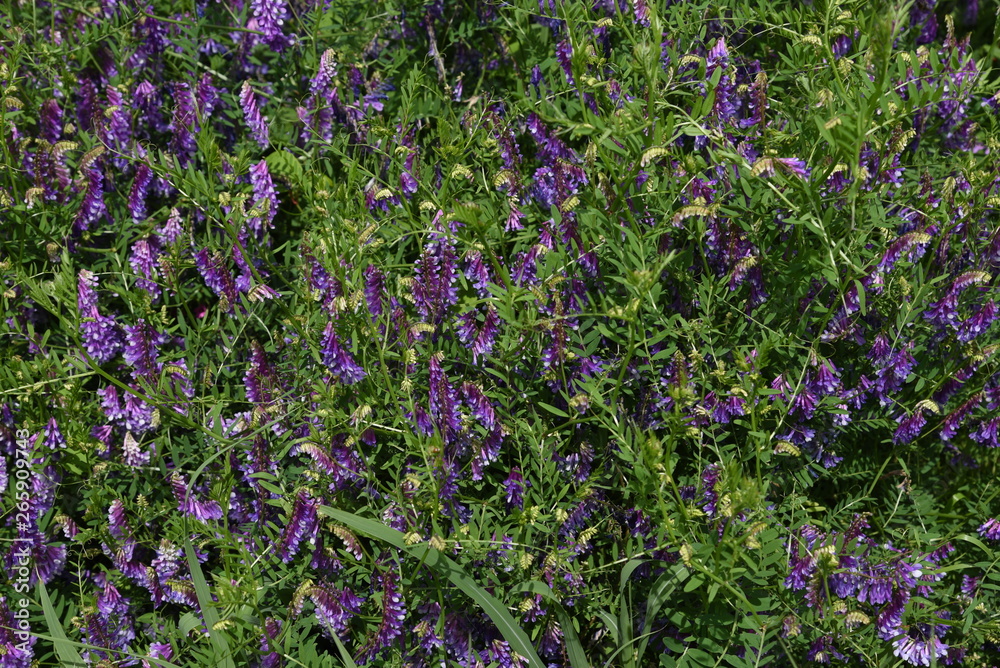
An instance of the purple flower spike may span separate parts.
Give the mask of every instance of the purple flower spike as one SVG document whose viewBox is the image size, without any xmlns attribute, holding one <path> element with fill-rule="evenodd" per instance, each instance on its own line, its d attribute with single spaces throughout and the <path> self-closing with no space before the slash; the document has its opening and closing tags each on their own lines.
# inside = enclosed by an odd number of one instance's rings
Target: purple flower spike
<svg viewBox="0 0 1000 668">
<path fill-rule="evenodd" d="M 478 385 L 470 382 L 464 382 L 462 385 L 462 392 L 473 416 L 488 430 L 492 430 L 496 423 L 496 416 L 492 404 Z"/>
<path fill-rule="evenodd" d="M 327 634 L 335 634 L 339 637 L 344 638 L 348 629 L 348 623 L 360 610 L 362 599 L 346 588 L 341 593 L 331 586 L 326 584 L 314 586 L 308 594 L 315 607 L 315 614 Z"/>
<path fill-rule="evenodd" d="M 879 270 L 886 272 L 891 272 L 895 265 L 904 255 L 909 254 L 910 261 L 915 261 L 922 256 L 928 245 L 930 238 L 928 234 L 920 232 L 910 232 L 902 236 L 890 245 L 878 266 Z"/>
<path fill-rule="evenodd" d="M 431 356 L 429 363 L 429 401 L 430 415 L 437 423 L 438 428 L 445 442 L 450 443 L 461 430 L 461 418 L 458 408 L 457 394 L 448 379 L 447 375 L 441 367 L 441 362 L 445 356 L 442 352 L 437 352 Z"/>
<path fill-rule="evenodd" d="M 190 85 L 186 83 L 175 83 L 172 91 L 175 107 L 170 127 L 173 133 L 170 144 L 170 149 L 178 158 L 181 167 L 186 167 L 191 161 L 197 150 L 194 132 L 198 130 L 194 98 L 190 89 Z"/>
<path fill-rule="evenodd" d="M 926 632 L 921 628 L 927 625 L 921 624 L 911 628 L 909 634 L 900 637 L 893 641 L 893 654 L 914 666 L 931 666 L 935 660 L 944 658 L 948 653 L 949 646 L 944 644 L 932 630 L 928 627 Z"/>
<path fill-rule="evenodd" d="M 478 358 L 489 354 L 492 350 L 500 322 L 498 313 L 492 304 L 488 304 L 484 322 L 479 326 L 476 310 L 459 316 L 458 332 L 460 341 L 465 344 L 471 346 L 473 354 L 473 363 L 477 362 Z"/>
<path fill-rule="evenodd" d="M 183 223 L 181 218 L 180 211 L 176 208 L 172 208 L 166 221 L 157 233 L 164 243 L 169 244 L 174 244 L 183 234 Z"/>
<path fill-rule="evenodd" d="M 376 657 L 384 648 L 389 647 L 391 643 L 403 633 L 403 625 L 406 615 L 406 608 L 404 599 L 399 590 L 398 574 L 389 569 L 381 578 L 383 593 L 383 611 L 382 620 L 375 637 L 362 653 L 360 663 L 366 663 Z"/>
<path fill-rule="evenodd" d="M 959 341 L 966 342 L 970 341 L 975 338 L 980 334 L 988 330 L 991 325 L 997 318 L 997 307 L 994 301 L 990 300 L 974 315 L 964 321 L 958 326 L 957 337 Z"/>
<path fill-rule="evenodd" d="M 428 323 L 437 324 L 445 314 L 458 300 L 456 263 L 457 259 L 453 240 L 435 232 L 426 244 L 416 266 L 416 279 L 413 290 L 418 312 Z"/>
<path fill-rule="evenodd" d="M 236 303 L 238 296 L 235 281 L 230 270 L 226 267 L 220 254 L 210 254 L 206 248 L 194 253 L 195 264 L 210 289 L 217 295 L 226 299 L 230 306 L 229 310 L 232 311 L 232 305 Z"/>
<path fill-rule="evenodd" d="M 200 117 L 204 119 L 210 118 L 212 113 L 219 103 L 219 92 L 212 83 L 212 75 L 206 72 L 198 82 L 195 93 L 197 100 Z"/>
<path fill-rule="evenodd" d="M 215 501 L 202 502 L 197 500 L 192 494 L 188 494 L 187 487 L 187 481 L 183 475 L 174 473 L 170 481 L 171 486 L 178 503 L 178 510 L 188 516 L 203 522 L 222 519 L 223 513 L 219 504 Z"/>
<path fill-rule="evenodd" d="M 974 429 L 969 433 L 969 437 L 981 445 L 992 448 L 1000 447 L 1000 440 L 998 440 L 998 434 L 1000 434 L 1000 417 L 995 417 L 989 420 L 984 420 Z"/>
<path fill-rule="evenodd" d="M 262 41 L 277 52 L 281 52 L 287 44 L 287 39 L 282 31 L 282 26 L 287 16 L 286 3 L 282 0 L 251 0 L 251 5 L 256 23 L 256 28 L 263 33 Z"/>
<path fill-rule="evenodd" d="M 121 596 L 113 585 L 106 583 L 103 591 L 97 598 L 97 612 L 84 613 L 84 636 L 87 643 L 101 649 L 89 650 L 89 661 L 105 659 L 111 660 L 120 658 L 118 651 L 125 650 L 135 637 L 134 621 L 129 613 L 129 601 Z"/>
<path fill-rule="evenodd" d="M 922 409 L 917 409 L 913 414 L 907 417 L 901 417 L 897 420 L 901 423 L 892 437 L 895 444 L 904 444 L 913 441 L 919 434 L 926 422 Z"/>
<path fill-rule="evenodd" d="M 44 429 L 44 435 L 43 444 L 50 449 L 58 449 L 66 447 L 66 440 L 59 428 L 55 418 L 50 418 Z"/>
<path fill-rule="evenodd" d="M 337 74 L 337 66 L 336 55 L 333 49 L 327 49 L 321 56 L 319 67 L 315 76 L 310 82 L 310 93 L 313 95 L 324 96 L 331 90 L 331 86 Z"/>
<path fill-rule="evenodd" d="M 158 334 L 155 329 L 142 319 L 134 326 L 125 326 L 126 340 L 123 356 L 126 362 L 134 368 L 133 378 L 143 377 L 154 381 L 163 365 L 156 361 L 158 357 L 157 345 L 162 342 L 162 335 Z"/>
<path fill-rule="evenodd" d="M 39 127 L 42 138 L 51 144 L 54 144 L 59 141 L 62 135 L 63 125 L 63 112 L 56 99 L 49 99 L 42 106 L 39 116 Z"/>
<path fill-rule="evenodd" d="M 80 325 L 84 348 L 87 352 L 98 364 L 102 364 L 112 359 L 122 349 L 122 338 L 121 331 L 113 318 L 100 315 L 97 308 L 97 296 L 96 292 L 97 278 L 93 273 L 87 270 L 81 270 L 78 281 L 78 303 L 81 321 Z"/>
<path fill-rule="evenodd" d="M 276 553 L 284 563 L 288 563 L 298 551 L 302 542 L 314 540 L 318 529 L 317 502 L 312 499 L 305 490 L 299 490 L 290 515 L 283 532 L 276 546 Z"/>
<path fill-rule="evenodd" d="M 506 480 L 503 484 L 506 494 L 506 501 L 509 509 L 523 509 L 523 499 L 524 483 L 522 475 L 519 468 L 514 467 Z"/>
<path fill-rule="evenodd" d="M 384 307 L 385 290 L 384 283 L 384 275 L 378 268 L 373 265 L 369 265 L 364 271 L 365 283 L 364 293 L 369 312 L 374 319 L 383 314 Z"/>
<path fill-rule="evenodd" d="M 168 661 L 173 658 L 173 649 L 171 645 L 167 643 L 157 643 L 155 642 L 150 644 L 149 650 L 146 654 L 149 659 L 163 659 Z M 160 665 L 159 662 L 151 661 L 143 659 L 142 664 L 142 668 L 154 668 Z"/>
<path fill-rule="evenodd" d="M 138 222 L 143 220 L 147 217 L 146 206 L 146 199 L 148 195 L 149 187 L 152 181 L 154 175 L 152 170 L 146 163 L 141 163 L 136 171 L 136 175 L 129 195 L 128 204 L 129 210 L 132 215 L 134 221 Z"/>
<path fill-rule="evenodd" d="M 269 229 L 276 214 L 279 202 L 266 162 L 262 160 L 250 168 L 250 178 L 254 194 L 254 207 L 267 207 L 261 218 L 254 217 L 247 222 L 259 240 L 262 236 L 264 222 Z"/>
<path fill-rule="evenodd" d="M 159 285 L 156 281 L 157 269 L 157 262 L 161 254 L 156 236 L 139 240 L 133 244 L 129 261 L 133 270 L 139 277 L 136 281 L 137 286 L 148 293 L 154 300 L 160 296 L 161 291 Z"/>
<path fill-rule="evenodd" d="M 363 368 L 357 364 L 348 351 L 341 347 L 332 322 L 328 323 L 324 332 L 324 340 L 321 350 L 323 363 L 329 368 L 333 375 L 343 383 L 349 385 L 354 384 L 365 378 L 367 374 Z"/>
<path fill-rule="evenodd" d="M 1000 541 L 1000 520 L 995 518 L 991 518 L 979 527 L 978 532 L 981 536 L 989 540 Z"/>
<path fill-rule="evenodd" d="M 957 432 L 963 421 L 982 400 L 982 395 L 975 395 L 944 418 L 940 432 L 941 439 L 946 441 L 951 439 Z"/>
<path fill-rule="evenodd" d="M 103 199 L 104 179 L 102 170 L 96 163 L 92 163 L 87 172 L 87 188 L 80 208 L 74 222 L 74 229 L 78 232 L 86 231 L 94 224 L 107 215 L 107 208 Z"/>
<path fill-rule="evenodd" d="M 269 131 L 266 119 L 261 116 L 257 103 L 255 95 L 249 83 L 245 81 L 242 86 L 240 94 L 240 101 L 246 123 L 249 128 L 254 139 L 260 147 L 266 149 L 269 144 Z"/>
</svg>

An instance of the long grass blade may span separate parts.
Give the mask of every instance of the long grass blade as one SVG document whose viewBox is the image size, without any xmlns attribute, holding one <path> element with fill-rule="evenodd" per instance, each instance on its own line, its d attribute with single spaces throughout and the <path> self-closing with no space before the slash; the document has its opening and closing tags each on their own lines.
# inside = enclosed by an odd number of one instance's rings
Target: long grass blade
<svg viewBox="0 0 1000 668">
<path fill-rule="evenodd" d="M 50 631 L 55 652 L 61 663 L 67 666 L 83 666 L 87 665 L 66 635 L 59 617 L 53 607 L 44 583 L 39 579 L 37 585 L 39 600 L 47 624 Z"/>
<path fill-rule="evenodd" d="M 218 630 L 216 626 L 219 621 L 219 617 L 213 603 L 210 590 L 199 563 L 190 539 L 186 539 L 184 544 L 185 552 L 196 594 L 210 640 L 219 658 L 217 665 L 221 668 L 236 668 L 230 648 L 226 639 Z"/>
</svg>

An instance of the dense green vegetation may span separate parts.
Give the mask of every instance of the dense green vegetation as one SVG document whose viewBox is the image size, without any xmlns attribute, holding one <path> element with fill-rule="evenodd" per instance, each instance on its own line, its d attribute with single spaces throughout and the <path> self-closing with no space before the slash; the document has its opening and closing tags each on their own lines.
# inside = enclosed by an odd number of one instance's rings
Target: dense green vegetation
<svg viewBox="0 0 1000 668">
<path fill-rule="evenodd" d="M 0 432 L 4 583 L 0 589 L 0 666 L 490 666 L 797 666 L 815 663 L 994 666 L 998 657 L 1000 377 L 997 312 L 1000 265 L 1000 185 L 996 6 L 965 3 L 564 1 L 464 2 L 264 0 L 36 2 L 0 9 L 0 269 L 4 275 Z"/>
</svg>

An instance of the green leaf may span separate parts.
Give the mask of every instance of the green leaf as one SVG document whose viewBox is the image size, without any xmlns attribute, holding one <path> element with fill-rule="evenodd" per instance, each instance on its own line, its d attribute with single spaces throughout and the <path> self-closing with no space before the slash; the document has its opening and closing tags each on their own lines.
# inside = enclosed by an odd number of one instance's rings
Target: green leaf
<svg viewBox="0 0 1000 668">
<path fill-rule="evenodd" d="M 211 593 L 190 539 L 186 537 L 184 543 L 184 548 L 196 595 L 209 636 L 210 641 L 217 653 L 217 666 L 224 668 L 236 668 L 231 650 L 225 637 L 216 627 L 219 621 L 219 617 L 212 601 Z"/>
<path fill-rule="evenodd" d="M 54 609 L 50 600 L 44 583 L 39 578 L 37 585 L 39 600 L 49 630 L 52 635 L 52 640 L 56 655 L 63 665 L 74 666 L 84 666 L 88 665 L 82 658 L 65 634 L 61 621 Z"/>
</svg>

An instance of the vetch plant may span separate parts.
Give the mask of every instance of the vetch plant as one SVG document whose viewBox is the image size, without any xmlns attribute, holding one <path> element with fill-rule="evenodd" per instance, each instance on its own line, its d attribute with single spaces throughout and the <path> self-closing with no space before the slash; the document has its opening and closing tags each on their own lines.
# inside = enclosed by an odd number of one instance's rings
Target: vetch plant
<svg viewBox="0 0 1000 668">
<path fill-rule="evenodd" d="M 294 0 L 176 4 L 16 5 L 0 26 L 0 262 L 5 329 L 0 407 L 0 493 L 8 497 L 0 613 L 0 665 L 275 666 L 607 666 L 994 665 L 1000 633 L 995 596 L 999 385 L 997 308 L 1000 238 L 993 10 L 973 3 L 871 5 L 845 0 L 754 7 L 744 2 L 328 3 Z M 31 640 L 16 636 L 26 613 Z"/>
</svg>

